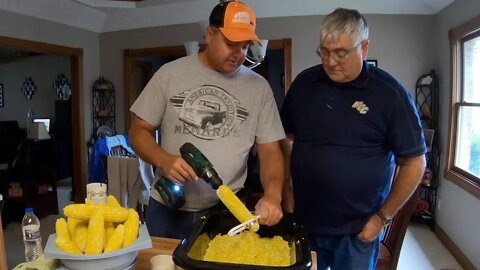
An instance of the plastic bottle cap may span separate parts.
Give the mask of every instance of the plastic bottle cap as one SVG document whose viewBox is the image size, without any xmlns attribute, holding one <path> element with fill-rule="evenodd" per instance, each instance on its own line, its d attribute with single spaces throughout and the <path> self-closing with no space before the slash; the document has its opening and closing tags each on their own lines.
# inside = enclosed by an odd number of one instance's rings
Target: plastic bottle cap
<svg viewBox="0 0 480 270">
<path fill-rule="evenodd" d="M 33 208 L 25 208 L 25 213 L 33 213 Z"/>
</svg>

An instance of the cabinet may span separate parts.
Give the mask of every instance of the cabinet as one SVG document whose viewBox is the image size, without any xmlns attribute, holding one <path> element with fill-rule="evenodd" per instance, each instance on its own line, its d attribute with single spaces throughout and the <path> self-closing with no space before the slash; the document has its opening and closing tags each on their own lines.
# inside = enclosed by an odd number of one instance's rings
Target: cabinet
<svg viewBox="0 0 480 270">
<path fill-rule="evenodd" d="M 71 100 L 55 100 L 55 126 L 54 130 L 53 135 L 55 139 L 55 152 L 57 168 L 57 179 L 61 180 L 68 177 L 72 177 L 73 166 L 72 141 L 71 114 Z"/>
<path fill-rule="evenodd" d="M 437 192 L 439 176 L 440 151 L 439 146 L 439 93 L 438 78 L 434 70 L 419 77 L 416 83 L 415 95 L 415 99 L 419 115 L 424 131 L 427 147 L 425 172 L 420 184 L 420 193 L 416 205 L 413 217 L 414 220 L 428 224 L 433 229 L 435 222 L 435 215 L 437 196 Z"/>
</svg>

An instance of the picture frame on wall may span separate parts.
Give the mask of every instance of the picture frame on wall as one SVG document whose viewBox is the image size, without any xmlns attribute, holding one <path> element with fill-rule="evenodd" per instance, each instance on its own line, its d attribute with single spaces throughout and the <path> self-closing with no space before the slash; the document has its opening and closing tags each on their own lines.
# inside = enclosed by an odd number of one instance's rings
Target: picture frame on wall
<svg viewBox="0 0 480 270">
<path fill-rule="evenodd" d="M 377 60 L 369 59 L 367 59 L 366 62 L 371 65 L 377 67 L 378 65 L 377 64 Z"/>
<path fill-rule="evenodd" d="M 0 84 L 0 107 L 4 107 L 4 93 L 3 84 Z"/>
</svg>

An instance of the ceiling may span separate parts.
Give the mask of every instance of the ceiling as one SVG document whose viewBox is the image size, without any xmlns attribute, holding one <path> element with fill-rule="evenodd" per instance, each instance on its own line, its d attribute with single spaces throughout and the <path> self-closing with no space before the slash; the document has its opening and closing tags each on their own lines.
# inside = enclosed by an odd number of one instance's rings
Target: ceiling
<svg viewBox="0 0 480 270">
<path fill-rule="evenodd" d="M 0 9 L 35 17 L 100 33 L 149 27 L 201 22 L 207 19 L 212 8 L 220 0 L 74 0 L 0 0 Z M 324 15 L 339 7 L 345 7 L 357 9 L 364 14 L 420 14 L 429 15 L 437 13 L 455 0 L 337 0 L 333 1 L 311 0 L 242 0 L 253 7 L 258 18 L 312 15 Z"/>
</svg>

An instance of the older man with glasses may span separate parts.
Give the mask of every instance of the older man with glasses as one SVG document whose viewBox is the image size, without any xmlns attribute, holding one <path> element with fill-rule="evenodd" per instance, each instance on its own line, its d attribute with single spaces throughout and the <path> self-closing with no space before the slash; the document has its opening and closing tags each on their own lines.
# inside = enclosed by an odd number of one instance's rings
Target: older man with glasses
<svg viewBox="0 0 480 270">
<path fill-rule="evenodd" d="M 340 8 L 327 15 L 321 25 L 320 42 L 317 52 L 323 63 L 310 68 L 297 75 L 288 93 L 281 111 L 281 116 L 287 137 L 282 144 L 287 162 L 283 201 L 284 208 L 289 212 L 294 212 L 305 226 L 309 236 L 310 246 L 317 254 L 318 269 L 374 269 L 378 258 L 379 244 L 383 229 L 412 194 L 424 173 L 426 148 L 421 125 L 412 98 L 405 88 L 387 72 L 366 63 L 369 43 L 368 37 L 369 31 L 366 20 L 358 11 Z M 399 172 L 393 185 L 391 181 L 396 165 Z"/>
</svg>

